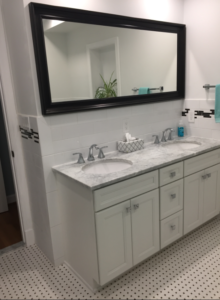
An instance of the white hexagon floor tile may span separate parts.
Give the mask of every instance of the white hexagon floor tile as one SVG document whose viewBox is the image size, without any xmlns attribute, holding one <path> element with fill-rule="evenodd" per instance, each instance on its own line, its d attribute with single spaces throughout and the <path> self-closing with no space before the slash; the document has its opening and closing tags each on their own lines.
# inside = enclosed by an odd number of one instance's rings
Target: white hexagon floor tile
<svg viewBox="0 0 220 300">
<path fill-rule="evenodd" d="M 22 247 L 9 253 L 5 253 L 0 256 L 0 299 L 220 299 L 220 218 L 217 217 L 197 230 L 188 235 L 147 260 L 119 278 L 95 294 L 90 291 L 69 271 L 65 265 L 55 269 L 36 245 L 27 248 Z"/>
</svg>

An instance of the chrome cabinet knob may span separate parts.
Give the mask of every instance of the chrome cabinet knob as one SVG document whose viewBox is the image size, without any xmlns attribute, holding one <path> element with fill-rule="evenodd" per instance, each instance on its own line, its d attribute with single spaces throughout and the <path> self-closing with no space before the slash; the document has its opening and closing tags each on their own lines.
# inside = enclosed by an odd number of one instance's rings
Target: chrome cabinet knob
<svg viewBox="0 0 220 300">
<path fill-rule="evenodd" d="M 172 194 L 170 195 L 171 199 L 175 199 L 176 198 L 176 194 Z"/>
<path fill-rule="evenodd" d="M 139 208 L 139 204 L 134 204 L 134 206 L 133 206 L 135 210 Z"/>
<path fill-rule="evenodd" d="M 175 230 L 176 226 L 177 225 L 170 225 L 171 229 L 174 230 Z"/>
<path fill-rule="evenodd" d="M 171 172 L 170 175 L 171 179 L 172 178 L 176 176 L 176 172 Z"/>
<path fill-rule="evenodd" d="M 126 207 L 126 213 L 129 213 L 131 211 L 131 207 Z"/>
</svg>

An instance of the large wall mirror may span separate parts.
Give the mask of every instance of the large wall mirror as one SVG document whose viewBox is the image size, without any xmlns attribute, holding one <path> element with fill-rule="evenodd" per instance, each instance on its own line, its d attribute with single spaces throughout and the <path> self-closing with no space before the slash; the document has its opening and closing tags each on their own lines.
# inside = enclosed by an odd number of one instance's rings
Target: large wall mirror
<svg viewBox="0 0 220 300">
<path fill-rule="evenodd" d="M 184 97 L 185 83 L 185 25 L 133 18 L 53 6 L 31 3 L 30 12 L 37 70 L 43 116 L 47 115 L 103 108 L 179 99 Z"/>
</svg>

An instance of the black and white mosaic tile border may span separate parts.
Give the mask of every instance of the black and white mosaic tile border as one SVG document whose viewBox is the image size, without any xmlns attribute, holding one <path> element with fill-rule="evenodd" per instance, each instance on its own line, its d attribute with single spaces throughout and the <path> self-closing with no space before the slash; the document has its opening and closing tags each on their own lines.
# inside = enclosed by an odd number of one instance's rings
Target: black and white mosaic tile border
<svg viewBox="0 0 220 300">
<path fill-rule="evenodd" d="M 35 132 L 33 129 L 30 129 L 30 131 L 21 127 L 20 125 L 19 127 L 21 134 L 21 136 L 22 138 L 27 140 L 30 139 L 34 141 L 34 142 L 39 144 L 40 140 L 39 142 L 39 133 Z"/>
<path fill-rule="evenodd" d="M 198 116 L 201 116 L 205 118 L 212 118 L 211 116 L 215 114 L 215 110 L 213 109 L 208 110 L 210 111 L 210 112 L 199 110 L 194 110 L 195 112 L 195 118 L 196 120 Z M 191 109 L 186 108 L 185 111 L 182 112 L 182 116 L 185 117 L 187 116 L 190 110 Z"/>
</svg>

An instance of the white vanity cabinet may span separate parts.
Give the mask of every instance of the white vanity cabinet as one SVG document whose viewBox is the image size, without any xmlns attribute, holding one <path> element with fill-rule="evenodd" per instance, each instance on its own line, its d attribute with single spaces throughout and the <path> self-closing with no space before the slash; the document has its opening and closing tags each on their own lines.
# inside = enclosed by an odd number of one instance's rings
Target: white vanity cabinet
<svg viewBox="0 0 220 300">
<path fill-rule="evenodd" d="M 196 155 L 192 158 L 178 162 L 150 172 L 94 190 L 58 173 L 58 177 L 61 208 L 63 212 L 63 227 L 66 251 L 65 261 L 67 266 L 93 290 L 97 289 L 170 244 L 220 213 L 220 148 L 201 155 Z"/>
<path fill-rule="evenodd" d="M 102 285 L 113 279 L 124 272 L 131 268 L 133 264 L 132 261 L 132 247 L 131 226 L 130 201 L 126 201 L 124 202 L 104 210 L 96 213 L 96 223 L 97 243 L 98 257 L 100 280 L 100 284 Z"/>
<path fill-rule="evenodd" d="M 101 286 L 135 265 L 139 263 L 158 251 L 160 250 L 159 233 L 159 190 L 157 189 L 133 198 L 132 199 L 113 206 L 96 213 L 96 221 L 97 243 L 100 281 Z"/>
<path fill-rule="evenodd" d="M 189 176 L 184 179 L 184 235 L 204 223 L 218 214 L 220 209 L 220 163 L 211 167 L 196 173 Z"/>
</svg>

